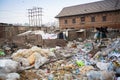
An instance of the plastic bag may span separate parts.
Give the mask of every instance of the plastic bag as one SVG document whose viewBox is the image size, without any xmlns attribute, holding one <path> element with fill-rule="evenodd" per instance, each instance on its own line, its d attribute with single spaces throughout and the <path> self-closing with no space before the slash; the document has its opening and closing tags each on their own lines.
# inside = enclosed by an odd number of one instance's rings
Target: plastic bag
<svg viewBox="0 0 120 80">
<path fill-rule="evenodd" d="M 20 79 L 20 75 L 17 73 L 9 73 L 9 75 L 8 73 L 6 77 L 7 79 L 5 80 L 15 80 Z"/>
<path fill-rule="evenodd" d="M 17 73 L 0 73 L 0 80 L 16 80 L 20 79 L 20 75 Z"/>
<path fill-rule="evenodd" d="M 87 73 L 88 80 L 114 80 L 115 77 L 115 73 L 112 71 L 91 71 Z"/>
<path fill-rule="evenodd" d="M 30 65 L 29 62 L 29 60 L 25 58 L 18 58 L 17 61 L 18 62 L 22 63 L 21 66 L 26 67 Z"/>
<path fill-rule="evenodd" d="M 101 75 L 98 71 L 91 71 L 87 73 L 88 80 L 100 80 L 99 77 L 100 79 Z"/>
<path fill-rule="evenodd" d="M 108 70 L 108 68 L 110 64 L 110 63 L 97 62 L 97 64 L 96 64 L 99 69 L 102 70 Z"/>
<path fill-rule="evenodd" d="M 45 57 L 43 57 L 39 54 L 35 54 L 36 58 L 34 67 L 36 68 L 34 69 L 37 69 L 46 62 L 49 60 Z"/>
<path fill-rule="evenodd" d="M 18 62 L 14 61 L 10 59 L 2 59 L 4 60 L 0 60 L 0 71 L 1 73 L 5 73 L 16 72 L 18 70 L 19 66 Z"/>
<path fill-rule="evenodd" d="M 37 69 L 46 62 L 49 60 L 45 57 L 41 57 L 41 58 L 35 61 L 35 69 Z"/>
</svg>

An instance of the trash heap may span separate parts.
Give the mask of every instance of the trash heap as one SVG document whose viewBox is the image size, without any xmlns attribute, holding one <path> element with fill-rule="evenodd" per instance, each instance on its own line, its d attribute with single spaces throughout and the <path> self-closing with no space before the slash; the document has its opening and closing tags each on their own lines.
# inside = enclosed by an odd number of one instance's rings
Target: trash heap
<svg viewBox="0 0 120 80">
<path fill-rule="evenodd" d="M 50 50 L 46 49 L 42 49 L 36 46 L 35 46 L 29 49 L 22 49 L 18 50 L 15 54 L 14 52 L 12 56 L 11 56 L 13 60 L 17 61 L 17 62 L 21 63 L 21 66 L 26 67 L 33 65 L 34 65 L 35 69 L 37 69 L 42 65 L 47 62 L 48 62 L 49 58 L 48 60 L 49 56 L 55 56 L 54 53 L 48 51 Z"/>
<path fill-rule="evenodd" d="M 100 47 L 100 43 L 93 43 L 95 42 L 92 40 L 85 40 L 84 42 L 74 41 L 69 42 L 67 46 L 66 47 L 62 47 L 56 46 L 55 48 L 43 49 L 39 47 L 33 46 L 32 48 L 28 49 L 21 49 L 16 52 L 11 56 L 13 61 L 16 61 L 21 66 L 19 66 L 22 72 L 18 72 L 20 75 L 20 80 L 26 80 L 25 79 L 26 79 L 25 75 L 27 76 L 27 79 L 38 80 L 119 80 L 120 76 L 120 38 L 115 39 L 109 40 L 107 44 L 103 42 L 101 42 L 101 44 L 103 44 L 107 47 L 105 48 Z M 30 77 L 33 75 L 34 75 L 33 78 L 29 78 L 29 76 L 26 74 L 32 74 Z M 24 79 L 22 79 L 22 77 L 25 77 Z M 24 73 L 24 75 L 23 76 L 22 74 Z"/>
</svg>

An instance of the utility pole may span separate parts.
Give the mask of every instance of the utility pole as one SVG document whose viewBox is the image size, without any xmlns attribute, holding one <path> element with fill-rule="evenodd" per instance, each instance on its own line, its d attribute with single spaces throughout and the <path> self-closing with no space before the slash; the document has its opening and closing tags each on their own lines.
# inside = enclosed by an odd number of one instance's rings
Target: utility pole
<svg viewBox="0 0 120 80">
<path fill-rule="evenodd" d="M 30 26 L 34 26 L 38 27 L 42 26 L 42 8 L 38 7 L 33 7 L 32 9 L 28 9 L 28 14 L 29 24 Z"/>
</svg>

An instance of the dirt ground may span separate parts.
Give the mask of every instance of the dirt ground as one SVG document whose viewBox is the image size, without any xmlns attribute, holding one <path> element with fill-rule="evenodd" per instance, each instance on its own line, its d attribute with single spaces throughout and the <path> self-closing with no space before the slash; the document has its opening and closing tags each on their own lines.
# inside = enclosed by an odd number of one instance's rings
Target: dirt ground
<svg viewBox="0 0 120 80">
<path fill-rule="evenodd" d="M 32 71 L 23 71 L 19 73 L 20 75 L 20 79 L 18 80 L 41 80 L 39 76 L 35 73 Z"/>
</svg>

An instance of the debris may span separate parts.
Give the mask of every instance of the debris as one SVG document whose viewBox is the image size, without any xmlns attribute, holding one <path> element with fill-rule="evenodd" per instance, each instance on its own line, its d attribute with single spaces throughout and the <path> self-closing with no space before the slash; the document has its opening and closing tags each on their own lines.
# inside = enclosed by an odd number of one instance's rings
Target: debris
<svg viewBox="0 0 120 80">
<path fill-rule="evenodd" d="M 105 43 L 106 47 L 97 47 L 96 45 L 100 44 L 98 43 L 94 43 L 94 40 L 86 40 L 82 42 L 72 41 L 68 42 L 67 46 L 63 47 L 62 47 L 58 45 L 56 47 L 50 48 L 45 48 L 34 46 L 30 48 L 26 49 L 20 49 L 12 54 L 12 61 L 14 61 L 19 65 L 20 69 L 22 70 L 17 73 L 20 75 L 20 80 L 27 80 L 25 79 L 32 80 L 72 80 L 70 79 L 77 80 L 110 80 L 119 79 L 120 71 L 120 38 L 113 40 L 108 39 L 109 43 Z M 5 75 L 6 73 L 5 72 L 9 73 L 12 72 L 14 73 L 19 70 L 15 70 L 18 66 L 14 66 L 8 64 L 13 64 L 13 63 L 6 61 L 10 63 L 7 64 L 10 65 L 6 67 L 11 67 L 10 70 L 4 67 L 0 67 L 1 72 L 4 72 L 5 74 L 0 74 L 0 77 L 6 78 Z M 17 74 L 17 78 L 19 78 Z"/>
</svg>

